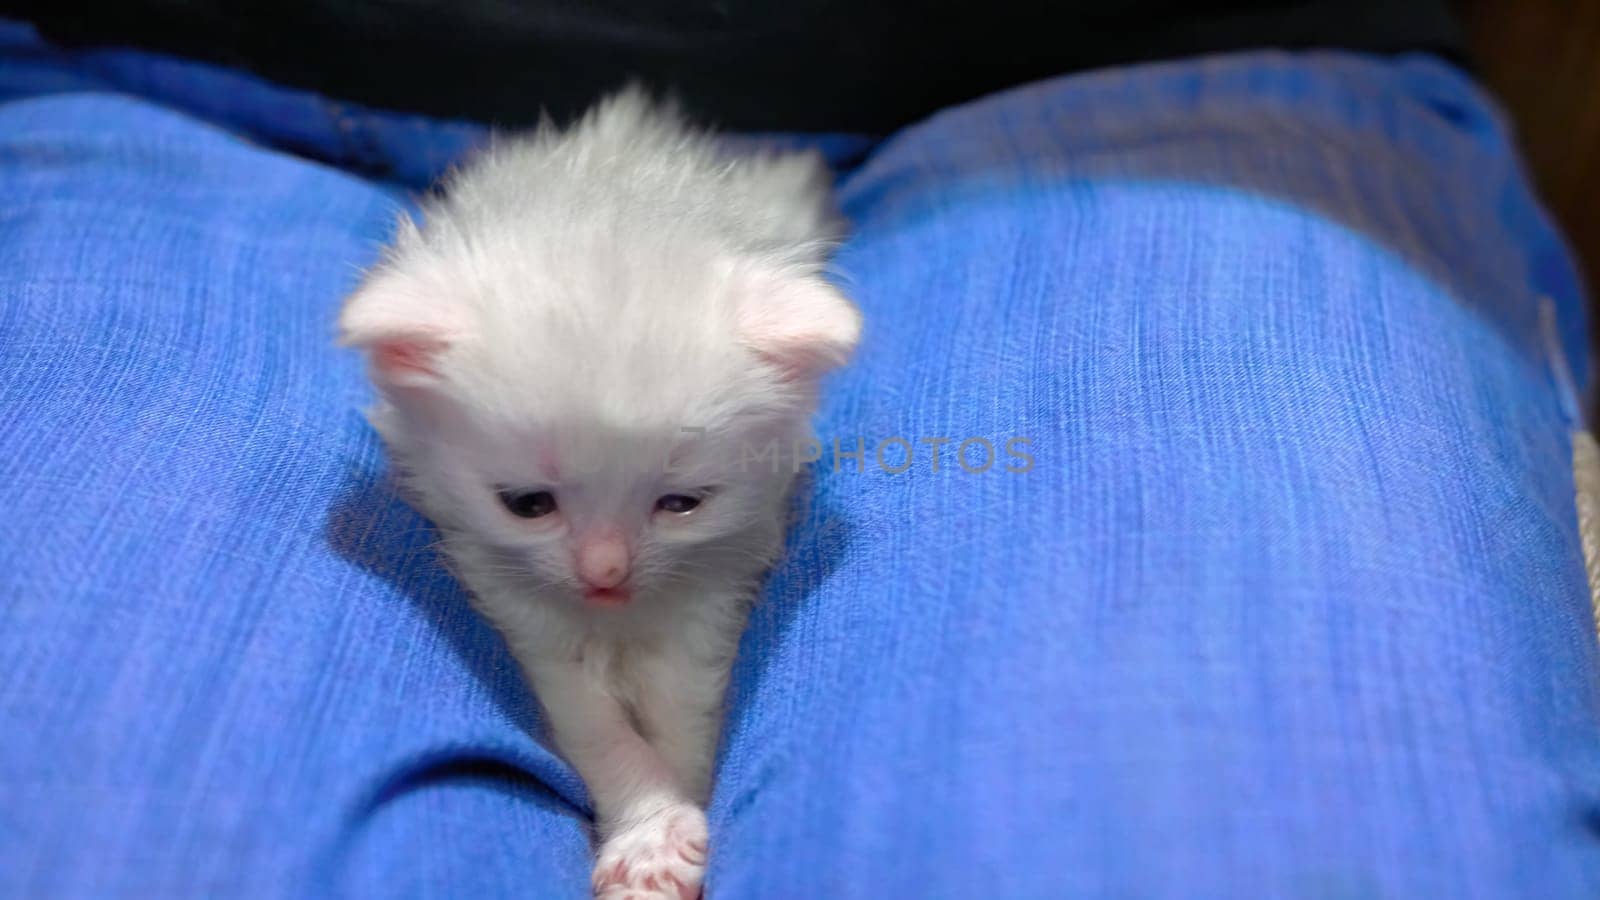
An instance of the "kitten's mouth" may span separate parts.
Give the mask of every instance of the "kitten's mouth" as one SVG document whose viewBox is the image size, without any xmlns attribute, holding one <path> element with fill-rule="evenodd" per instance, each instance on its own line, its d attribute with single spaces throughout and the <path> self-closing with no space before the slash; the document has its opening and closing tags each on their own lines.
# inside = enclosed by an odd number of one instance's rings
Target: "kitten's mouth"
<svg viewBox="0 0 1600 900">
<path fill-rule="evenodd" d="M 631 598 L 631 593 L 625 588 L 618 587 L 612 588 L 605 588 L 591 587 L 584 591 L 584 599 L 593 605 L 608 607 L 620 606 L 628 603 Z"/>
</svg>

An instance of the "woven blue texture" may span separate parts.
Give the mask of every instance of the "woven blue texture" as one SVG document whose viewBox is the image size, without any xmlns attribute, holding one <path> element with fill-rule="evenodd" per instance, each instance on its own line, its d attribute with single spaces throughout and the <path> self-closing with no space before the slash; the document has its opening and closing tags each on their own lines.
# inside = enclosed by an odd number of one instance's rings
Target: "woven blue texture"
<svg viewBox="0 0 1600 900">
<path fill-rule="evenodd" d="M 743 646 L 713 810 L 712 898 L 1385 897 L 1600 897 L 1600 668 L 1576 528 L 1562 356 L 1585 381 L 1583 302 L 1565 252 L 1532 199 L 1497 115 L 1463 77 L 1434 61 L 1256 53 L 1043 82 L 947 112 L 876 145 L 829 140 L 856 233 L 837 264 L 870 323 L 859 361 L 832 381 L 819 430 L 867 463 L 825 455 L 796 511 L 800 523 Z M 497 637 L 475 617 L 429 547 L 436 536 L 389 489 L 358 359 L 330 346 L 334 313 L 406 198 L 483 135 L 478 127 L 371 113 L 201 66 L 129 52 L 57 52 L 17 25 L 0 32 L 0 896 L 585 897 L 588 847 L 582 785 L 537 739 L 538 717 Z M 958 441 L 979 436 L 997 447 L 993 470 L 969 474 L 952 459 Z M 909 470 L 890 475 L 874 451 L 896 436 L 915 446 Z M 1032 471 L 1004 472 L 1014 437 L 1028 438 Z M 1540 331 L 1540 296 L 1552 299 L 1556 339 Z"/>
</svg>

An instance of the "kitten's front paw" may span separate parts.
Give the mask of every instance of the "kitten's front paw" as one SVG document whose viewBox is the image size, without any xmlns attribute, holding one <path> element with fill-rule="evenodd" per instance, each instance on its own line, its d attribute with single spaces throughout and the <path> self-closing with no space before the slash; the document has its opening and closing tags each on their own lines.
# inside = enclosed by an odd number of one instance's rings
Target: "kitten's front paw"
<svg viewBox="0 0 1600 900">
<path fill-rule="evenodd" d="M 607 839 L 601 846 L 592 881 L 595 897 L 604 900 L 693 900 L 700 897 L 707 856 L 707 824 L 702 811 L 690 805 L 684 804 L 671 807 L 651 817 L 624 827 Z"/>
</svg>

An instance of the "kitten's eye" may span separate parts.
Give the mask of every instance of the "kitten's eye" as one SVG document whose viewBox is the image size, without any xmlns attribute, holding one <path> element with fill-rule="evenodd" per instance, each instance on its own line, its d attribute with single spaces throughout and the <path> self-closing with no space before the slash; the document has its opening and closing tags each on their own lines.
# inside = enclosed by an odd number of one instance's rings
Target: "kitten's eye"
<svg viewBox="0 0 1600 900">
<path fill-rule="evenodd" d="M 677 494 L 669 494 L 659 498 L 656 503 L 656 510 L 670 513 L 681 514 L 690 512 L 697 508 L 702 502 L 701 498 L 689 495 Z"/>
<path fill-rule="evenodd" d="M 498 497 L 506 509 L 519 518 L 534 519 L 546 516 L 556 511 L 557 505 L 554 494 L 547 490 L 527 491 L 502 490 L 498 492 Z"/>
</svg>

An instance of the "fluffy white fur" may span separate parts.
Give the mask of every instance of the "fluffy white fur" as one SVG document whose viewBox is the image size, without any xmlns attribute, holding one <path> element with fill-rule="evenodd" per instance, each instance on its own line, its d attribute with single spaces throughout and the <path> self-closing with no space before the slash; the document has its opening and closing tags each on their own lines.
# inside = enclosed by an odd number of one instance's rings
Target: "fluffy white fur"
<svg viewBox="0 0 1600 900">
<path fill-rule="evenodd" d="M 837 232 L 825 167 L 814 154 L 731 155 L 635 88 L 604 101 L 572 128 L 500 140 L 446 183 L 419 228 L 407 218 L 384 260 L 348 300 L 341 320 L 342 342 L 365 350 L 384 402 L 371 415 L 415 501 L 444 534 L 446 550 L 482 612 L 501 630 L 540 699 L 557 746 L 586 780 L 597 814 L 600 845 L 593 886 L 599 897 L 692 897 L 699 894 L 708 844 L 704 814 L 729 668 L 759 580 L 780 548 L 797 441 L 806 441 L 818 377 L 848 357 L 861 330 L 858 312 L 820 273 Z M 514 515 L 498 493 L 549 491 L 558 508 L 535 519 Z M 701 499 L 688 514 L 656 508 L 667 494 Z"/>
</svg>

